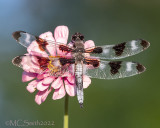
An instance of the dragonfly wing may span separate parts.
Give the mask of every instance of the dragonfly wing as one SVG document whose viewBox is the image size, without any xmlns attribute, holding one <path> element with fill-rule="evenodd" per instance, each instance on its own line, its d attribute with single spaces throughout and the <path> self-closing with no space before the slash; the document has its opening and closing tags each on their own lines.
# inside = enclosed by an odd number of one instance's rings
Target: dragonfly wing
<svg viewBox="0 0 160 128">
<path fill-rule="evenodd" d="M 133 40 L 126 42 L 121 43 L 116 45 L 109 45 L 99 46 L 92 48 L 90 48 L 86 49 L 86 53 L 90 53 L 94 56 L 101 59 L 111 59 L 111 60 L 115 59 L 119 59 L 134 55 L 139 53 L 143 51 L 149 47 L 150 45 L 150 43 L 146 41 L 141 39 L 136 39 L 138 40 Z"/>
<path fill-rule="evenodd" d="M 120 78 L 129 77 L 134 75 L 139 74 L 145 71 L 145 67 L 142 65 L 138 63 L 132 62 L 116 61 L 100 61 L 100 63 L 99 67 L 95 68 L 94 67 L 90 69 L 86 70 L 86 75 L 87 75 L 92 78 L 105 79 L 116 79 Z"/>
<path fill-rule="evenodd" d="M 12 59 L 12 63 L 16 66 L 17 66 L 28 72 L 39 73 L 41 73 L 48 68 L 47 65 L 48 67 L 48 62 L 50 61 L 49 59 L 45 57 L 41 57 L 30 55 L 22 55 L 18 56 Z"/>
<path fill-rule="evenodd" d="M 37 37 L 28 33 L 24 31 L 17 31 L 12 34 L 14 39 L 23 46 L 27 48 L 33 41 L 37 39 Z"/>
</svg>

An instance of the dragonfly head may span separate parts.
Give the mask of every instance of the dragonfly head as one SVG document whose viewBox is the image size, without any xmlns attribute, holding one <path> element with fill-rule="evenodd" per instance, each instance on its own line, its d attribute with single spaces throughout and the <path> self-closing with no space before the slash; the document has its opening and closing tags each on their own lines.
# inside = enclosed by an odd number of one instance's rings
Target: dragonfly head
<svg viewBox="0 0 160 128">
<path fill-rule="evenodd" d="M 72 34 L 72 38 L 71 39 L 73 43 L 76 41 L 84 41 L 84 37 L 81 33 L 77 32 L 73 35 Z"/>
</svg>

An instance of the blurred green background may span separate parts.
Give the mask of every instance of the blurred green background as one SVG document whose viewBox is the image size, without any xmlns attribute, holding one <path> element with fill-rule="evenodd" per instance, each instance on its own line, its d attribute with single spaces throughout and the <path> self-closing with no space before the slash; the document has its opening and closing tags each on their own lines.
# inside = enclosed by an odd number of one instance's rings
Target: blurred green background
<svg viewBox="0 0 160 128">
<path fill-rule="evenodd" d="M 45 102 L 40 105 L 37 105 L 34 100 L 36 93 L 30 94 L 26 89 L 27 83 L 22 83 L 21 80 L 22 70 L 12 65 L 11 61 L 13 57 L 26 53 L 26 49 L 15 42 L 11 35 L 13 31 L 23 30 L 36 35 L 49 31 L 54 32 L 54 28 L 59 25 L 65 25 L 69 27 L 70 31 L 69 39 L 74 32 L 80 32 L 84 34 L 86 40 L 93 39 L 96 45 L 111 44 L 122 43 L 120 42 L 141 38 L 147 40 L 151 43 L 150 48 L 142 53 L 135 56 L 124 59 L 130 61 L 136 61 L 146 66 L 147 69 L 145 73 L 136 76 L 123 79 L 111 80 L 104 80 L 92 79 L 92 84 L 85 91 L 84 109 L 80 109 L 76 96 L 69 99 L 69 124 L 70 128 L 153 128 L 160 128 L 160 77 L 159 73 L 160 59 L 160 0 L 154 0 L 150 1 L 142 0 L 82 0 L 79 1 L 69 0 L 0 0 L 0 83 L 0 128 L 8 127 L 4 124 L 8 120 L 27 120 L 31 122 L 38 120 L 41 121 L 54 121 L 54 128 L 63 128 L 64 98 L 60 100 L 54 101 L 52 99 L 52 94 L 50 94 Z M 36 126 L 41 128 L 45 128 L 47 126 Z"/>
</svg>

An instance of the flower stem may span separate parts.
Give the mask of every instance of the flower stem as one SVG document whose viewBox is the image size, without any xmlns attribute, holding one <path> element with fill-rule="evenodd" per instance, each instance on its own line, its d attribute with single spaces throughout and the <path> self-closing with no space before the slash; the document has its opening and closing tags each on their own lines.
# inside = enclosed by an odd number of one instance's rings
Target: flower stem
<svg viewBox="0 0 160 128">
<path fill-rule="evenodd" d="M 68 103 L 69 97 L 66 93 L 65 98 L 65 102 L 64 107 L 65 105 L 64 112 L 64 128 L 68 128 L 69 121 L 67 120 L 69 120 L 68 109 Z"/>
</svg>

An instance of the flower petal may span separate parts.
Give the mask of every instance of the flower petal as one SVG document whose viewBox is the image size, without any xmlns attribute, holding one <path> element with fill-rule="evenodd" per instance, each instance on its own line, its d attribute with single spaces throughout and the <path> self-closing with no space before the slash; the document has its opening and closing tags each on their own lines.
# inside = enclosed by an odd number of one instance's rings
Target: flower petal
<svg viewBox="0 0 160 128">
<path fill-rule="evenodd" d="M 31 82 L 30 82 L 26 88 L 30 93 L 33 93 L 36 89 L 38 82 L 39 81 L 35 80 Z"/>
<path fill-rule="evenodd" d="M 56 42 L 60 42 L 66 44 L 68 39 L 69 31 L 67 26 L 57 26 L 54 32 L 54 35 Z"/>
<path fill-rule="evenodd" d="M 37 75 L 37 79 L 40 79 L 38 80 L 43 79 L 49 76 L 49 74 L 47 73 L 42 73 L 44 74 L 39 74 Z"/>
<path fill-rule="evenodd" d="M 45 84 L 49 84 L 53 82 L 54 78 L 55 77 L 52 76 L 44 78 L 42 83 Z"/>
<path fill-rule="evenodd" d="M 85 42 L 84 45 L 85 48 L 90 48 L 95 46 L 94 41 L 90 40 L 89 40 Z"/>
<path fill-rule="evenodd" d="M 43 82 L 42 79 L 39 83 L 38 81 L 37 88 L 39 91 L 43 91 L 49 87 L 49 85 L 46 85 L 41 82 Z"/>
<path fill-rule="evenodd" d="M 48 57 L 48 55 L 45 51 L 41 51 L 39 47 L 34 47 L 30 52 L 31 56 L 32 55 L 43 57 Z"/>
<path fill-rule="evenodd" d="M 40 35 L 39 37 L 43 39 L 51 41 L 55 41 L 55 38 L 54 40 L 52 32 L 48 31 L 49 32 L 46 32 Z"/>
<path fill-rule="evenodd" d="M 63 85 L 63 81 L 61 77 L 59 77 L 50 85 L 55 89 L 61 88 L 59 87 Z"/>
<path fill-rule="evenodd" d="M 35 98 L 35 102 L 40 105 L 41 103 L 45 101 L 48 95 L 51 91 L 51 89 L 47 90 L 49 89 L 47 89 L 43 91 L 39 91 L 36 95 Z"/>
<path fill-rule="evenodd" d="M 27 56 L 23 56 L 21 63 L 23 70 L 25 70 L 27 72 L 39 73 L 41 70 L 38 64 L 39 63 L 34 63 L 36 62 L 35 55 L 34 57 L 30 55 L 25 55 Z"/>
<path fill-rule="evenodd" d="M 43 39 L 47 40 L 51 43 L 55 43 L 55 40 L 52 33 L 50 32 L 46 32 L 42 34 L 39 36 L 39 37 Z M 47 45 L 46 48 L 51 55 L 53 56 L 57 55 L 56 54 L 55 46 L 53 45 Z"/>
<path fill-rule="evenodd" d="M 48 57 L 48 54 L 44 51 L 40 50 L 38 43 L 35 41 L 33 41 L 27 49 L 28 53 L 31 55 L 39 56 L 44 57 Z"/>
<path fill-rule="evenodd" d="M 58 89 L 57 89 L 54 91 L 52 99 L 55 100 L 60 99 L 64 97 L 66 93 L 64 87 L 64 85 L 63 85 Z"/>
<path fill-rule="evenodd" d="M 84 45 L 85 50 L 87 48 L 91 48 L 95 46 L 94 42 L 91 40 L 89 40 L 85 42 Z M 83 54 L 86 56 L 84 57 L 89 57 L 91 55 L 88 53 Z"/>
<path fill-rule="evenodd" d="M 50 54 L 52 56 L 56 56 L 57 54 L 56 53 L 56 49 L 54 45 L 47 45 L 46 48 Z"/>
<path fill-rule="evenodd" d="M 31 80 L 35 78 L 37 75 L 38 74 L 34 73 L 24 71 L 22 74 L 22 82 L 26 82 Z"/>
<path fill-rule="evenodd" d="M 74 84 L 75 82 L 75 76 L 70 74 L 71 73 L 66 72 L 65 74 L 67 74 L 67 78 L 66 78 L 70 84 Z"/>
<path fill-rule="evenodd" d="M 76 85 L 71 83 L 66 79 L 67 80 L 64 80 L 66 92 L 67 92 L 69 96 L 75 96 L 76 92 L 76 88 L 75 90 Z"/>
<path fill-rule="evenodd" d="M 38 61 L 37 56 L 30 56 L 31 58 L 31 62 L 36 65 L 39 65 Z"/>
<path fill-rule="evenodd" d="M 83 88 L 87 88 L 91 83 L 91 80 L 88 76 L 84 75 L 83 76 Z"/>
</svg>

